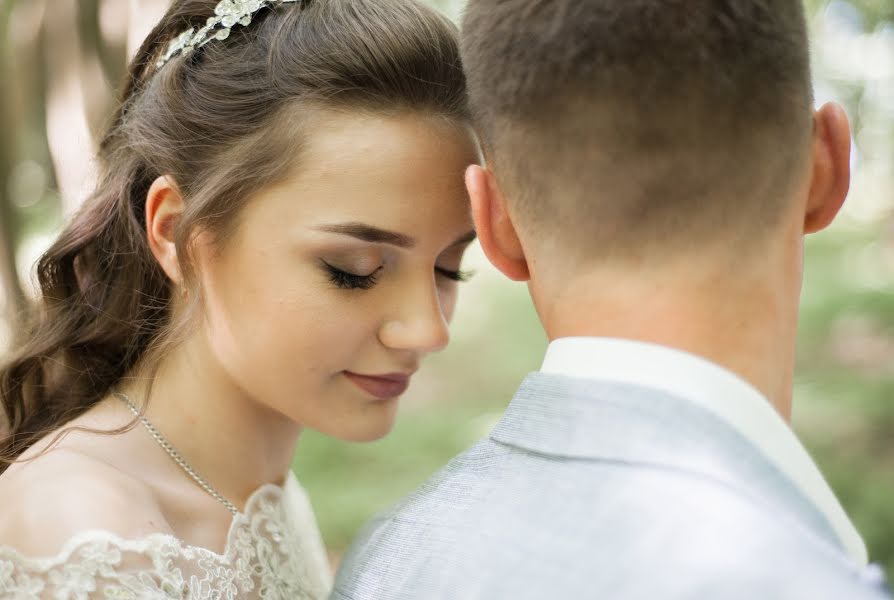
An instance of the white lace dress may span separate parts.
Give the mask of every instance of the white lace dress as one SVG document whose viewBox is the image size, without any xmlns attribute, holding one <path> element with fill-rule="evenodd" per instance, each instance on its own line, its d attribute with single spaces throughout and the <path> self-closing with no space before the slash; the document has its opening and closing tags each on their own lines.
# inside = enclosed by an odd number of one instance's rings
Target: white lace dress
<svg viewBox="0 0 894 600">
<path fill-rule="evenodd" d="M 267 485 L 256 491 L 249 500 L 244 511 L 233 518 L 224 554 L 186 545 L 168 534 L 155 534 L 139 540 L 125 540 L 107 532 L 89 531 L 70 539 L 55 557 L 38 559 L 23 557 L 12 549 L 0 547 L 0 599 L 11 600 L 162 599 L 217 600 L 317 600 L 325 598 L 330 589 L 331 577 L 327 558 L 307 495 L 291 473 L 283 486 Z"/>
</svg>

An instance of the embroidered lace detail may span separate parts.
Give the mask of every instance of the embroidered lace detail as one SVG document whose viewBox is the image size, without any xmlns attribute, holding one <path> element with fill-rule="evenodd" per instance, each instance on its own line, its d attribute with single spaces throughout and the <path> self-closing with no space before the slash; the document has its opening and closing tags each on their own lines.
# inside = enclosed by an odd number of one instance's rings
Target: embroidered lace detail
<svg viewBox="0 0 894 600">
<path fill-rule="evenodd" d="M 193 600 L 321 600 L 327 596 L 331 583 L 327 560 L 306 494 L 291 474 L 284 487 L 270 485 L 262 487 L 251 496 L 244 513 L 235 515 L 230 528 L 224 553 L 187 545 L 170 535 L 156 534 L 137 540 L 124 540 L 109 532 L 89 531 L 70 539 L 58 556 L 44 559 L 27 558 L 8 548 L 0 547 L 0 598 L 11 600 L 86 600 L 93 597 L 114 600 L 188 599 Z"/>
</svg>

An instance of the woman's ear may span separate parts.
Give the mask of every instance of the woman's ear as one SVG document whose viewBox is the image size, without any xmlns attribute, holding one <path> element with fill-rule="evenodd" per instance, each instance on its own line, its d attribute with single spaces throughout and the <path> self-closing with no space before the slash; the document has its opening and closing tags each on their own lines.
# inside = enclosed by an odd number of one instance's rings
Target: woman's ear
<svg viewBox="0 0 894 600">
<path fill-rule="evenodd" d="M 466 170 L 465 180 L 471 203 L 473 217 L 481 247 L 492 264 L 505 275 L 515 281 L 526 281 L 530 279 L 530 273 L 524 251 L 515 227 L 506 208 L 505 200 L 491 171 L 485 167 L 473 165 Z"/>
<path fill-rule="evenodd" d="M 804 224 L 804 233 L 814 233 L 823 229 L 831 223 L 844 203 L 850 185 L 850 155 L 851 145 L 850 130 L 847 117 L 843 109 L 835 104 L 829 103 L 817 110 L 814 116 L 813 166 Z"/>
<path fill-rule="evenodd" d="M 160 176 L 152 184 L 147 194 L 145 207 L 146 227 L 150 249 L 161 267 L 170 279 L 177 285 L 182 284 L 182 275 L 175 242 L 175 227 L 184 209 L 182 195 L 171 177 L 167 176 Z"/>
</svg>

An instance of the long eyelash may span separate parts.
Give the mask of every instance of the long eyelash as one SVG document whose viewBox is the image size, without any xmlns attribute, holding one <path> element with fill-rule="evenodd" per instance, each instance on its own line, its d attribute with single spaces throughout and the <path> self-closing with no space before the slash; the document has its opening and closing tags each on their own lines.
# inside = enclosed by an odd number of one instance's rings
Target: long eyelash
<svg viewBox="0 0 894 600">
<path fill-rule="evenodd" d="M 471 271 L 452 271 L 440 268 L 435 268 L 436 272 L 450 280 L 458 282 L 465 282 L 469 280 L 475 273 Z"/>
<path fill-rule="evenodd" d="M 329 275 L 330 281 L 339 288 L 344 289 L 353 289 L 368 290 L 375 286 L 378 280 L 379 269 L 367 276 L 352 274 L 332 266 L 324 261 L 321 261 Z"/>
</svg>

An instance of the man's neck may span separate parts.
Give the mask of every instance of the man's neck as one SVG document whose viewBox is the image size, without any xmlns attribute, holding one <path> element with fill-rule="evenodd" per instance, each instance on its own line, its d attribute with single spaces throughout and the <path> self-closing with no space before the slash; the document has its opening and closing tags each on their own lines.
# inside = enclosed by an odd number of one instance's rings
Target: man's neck
<svg viewBox="0 0 894 600">
<path fill-rule="evenodd" d="M 704 273 L 699 277 L 692 271 L 659 277 L 638 276 L 627 272 L 603 272 L 578 278 L 557 293 L 532 285 L 532 292 L 549 339 L 578 336 L 611 337 L 643 341 L 680 349 L 707 359 L 737 374 L 763 393 L 785 420 L 790 420 L 798 298 L 797 290 L 784 289 L 784 282 L 775 285 L 765 277 L 731 276 L 727 273 Z"/>
</svg>

